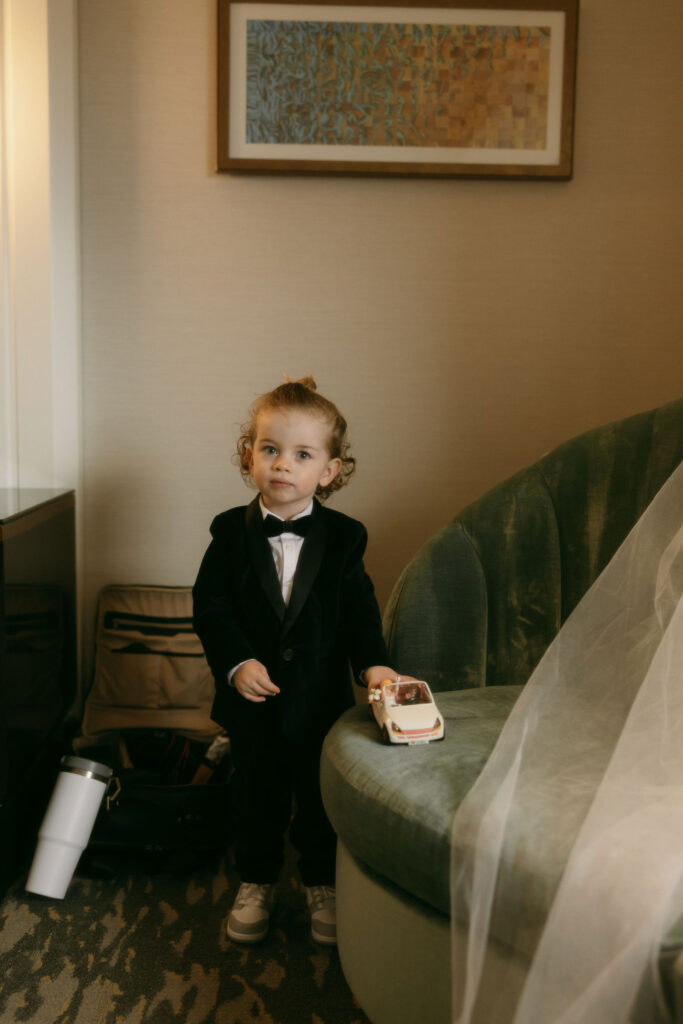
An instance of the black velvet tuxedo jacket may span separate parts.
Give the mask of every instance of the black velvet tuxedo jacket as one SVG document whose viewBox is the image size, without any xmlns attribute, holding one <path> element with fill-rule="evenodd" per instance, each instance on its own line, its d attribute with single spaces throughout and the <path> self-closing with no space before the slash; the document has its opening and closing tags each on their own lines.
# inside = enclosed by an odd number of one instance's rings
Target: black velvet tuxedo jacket
<svg viewBox="0 0 683 1024">
<path fill-rule="evenodd" d="M 229 732 L 260 730 L 266 706 L 276 701 L 284 736 L 292 741 L 320 735 L 354 701 L 348 665 L 357 673 L 372 665 L 388 663 L 374 587 L 362 564 L 368 535 L 362 524 L 315 501 L 309 530 L 302 545 L 289 604 L 285 605 L 270 546 L 265 531 L 258 497 L 250 505 L 231 509 L 217 516 L 211 525 L 212 540 L 204 556 L 194 588 L 194 627 L 201 640 L 217 686 L 212 717 Z M 281 693 L 258 703 L 248 701 L 227 683 L 228 672 L 237 664 L 252 658 L 262 662 Z"/>
</svg>

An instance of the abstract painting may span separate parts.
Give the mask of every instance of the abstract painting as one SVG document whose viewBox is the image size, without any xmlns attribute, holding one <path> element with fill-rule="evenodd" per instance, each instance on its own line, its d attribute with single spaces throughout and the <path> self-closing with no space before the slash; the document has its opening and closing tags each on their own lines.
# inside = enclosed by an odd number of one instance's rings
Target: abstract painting
<svg viewBox="0 0 683 1024">
<path fill-rule="evenodd" d="M 506 7 L 409 7 L 235 2 L 220 0 L 219 11 L 219 170 L 274 170 L 361 173 L 570 177 L 571 171 L 576 21 L 575 0 L 559 0 L 531 10 Z"/>
</svg>

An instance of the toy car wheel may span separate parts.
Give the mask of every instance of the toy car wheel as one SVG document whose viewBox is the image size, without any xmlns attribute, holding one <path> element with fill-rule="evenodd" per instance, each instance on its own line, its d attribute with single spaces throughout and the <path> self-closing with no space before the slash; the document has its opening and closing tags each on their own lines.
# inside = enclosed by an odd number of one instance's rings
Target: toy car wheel
<svg viewBox="0 0 683 1024">
<path fill-rule="evenodd" d="M 382 725 L 381 730 L 381 737 L 384 744 L 390 745 L 390 741 L 386 725 Z"/>
</svg>

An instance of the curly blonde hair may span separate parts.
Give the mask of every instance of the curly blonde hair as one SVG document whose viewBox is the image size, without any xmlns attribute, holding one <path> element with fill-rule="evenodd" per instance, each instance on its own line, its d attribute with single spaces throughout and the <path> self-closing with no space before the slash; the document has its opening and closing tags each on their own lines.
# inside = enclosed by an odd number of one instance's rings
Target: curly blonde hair
<svg viewBox="0 0 683 1024">
<path fill-rule="evenodd" d="M 341 462 L 341 470 L 327 486 L 317 486 L 316 495 L 323 501 L 346 484 L 356 468 L 356 460 L 350 453 L 350 445 L 347 435 L 347 422 L 338 409 L 332 402 L 317 392 L 317 384 L 311 375 L 295 381 L 286 378 L 284 383 L 269 392 L 259 396 L 249 409 L 248 418 L 241 426 L 235 459 L 244 479 L 250 482 L 249 453 L 256 436 L 257 420 L 260 413 L 267 409 L 296 409 L 310 413 L 325 420 L 331 426 L 327 449 L 331 460 L 338 458 Z"/>
</svg>

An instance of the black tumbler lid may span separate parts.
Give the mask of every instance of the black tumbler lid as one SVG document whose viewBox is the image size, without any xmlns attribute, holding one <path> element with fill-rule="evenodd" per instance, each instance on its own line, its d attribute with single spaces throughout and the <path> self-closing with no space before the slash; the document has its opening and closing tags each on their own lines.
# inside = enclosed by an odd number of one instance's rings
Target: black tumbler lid
<svg viewBox="0 0 683 1024">
<path fill-rule="evenodd" d="M 80 757 L 67 755 L 61 758 L 61 770 L 65 771 L 69 771 L 94 777 L 95 779 L 107 783 L 113 774 L 112 768 L 104 764 Z"/>
</svg>

